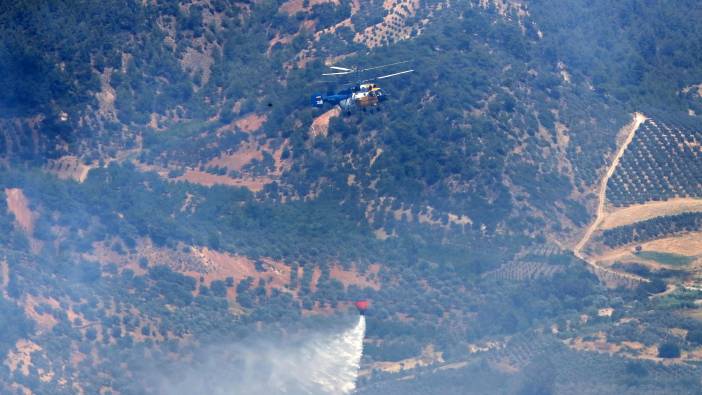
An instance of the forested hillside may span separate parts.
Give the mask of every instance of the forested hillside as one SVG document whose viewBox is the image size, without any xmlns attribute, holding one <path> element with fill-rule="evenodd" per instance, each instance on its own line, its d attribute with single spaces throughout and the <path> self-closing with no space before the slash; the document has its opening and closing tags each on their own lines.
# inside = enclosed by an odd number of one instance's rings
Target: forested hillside
<svg viewBox="0 0 702 395">
<path fill-rule="evenodd" d="M 697 2 L 546 0 L 513 1 L 341 0 L 54 1 L 0 4 L 0 167 L 0 309 L 4 318 L 0 327 L 0 392 L 33 394 L 160 393 L 155 372 L 189 360 L 207 345 L 244 340 L 262 331 L 284 339 L 310 328 L 348 320 L 355 298 L 372 300 L 358 393 L 693 393 L 701 371 L 699 289 L 689 287 L 654 297 L 667 287 L 696 277 L 696 262 L 683 269 L 610 259 L 607 273 L 633 273 L 644 280 L 614 289 L 591 262 L 572 252 L 589 223 L 599 224 L 598 186 L 622 140 L 621 130 L 637 111 L 650 117 L 631 140 L 605 187 L 607 212 L 649 202 L 700 198 L 699 167 L 702 66 Z M 389 99 L 376 108 L 348 112 L 310 107 L 309 95 L 343 89 L 342 81 L 323 81 L 329 65 L 366 67 L 405 61 L 415 72 L 381 82 Z M 700 214 L 685 211 L 597 228 L 587 253 L 629 248 L 642 259 L 683 262 L 635 245 L 700 231 Z"/>
</svg>

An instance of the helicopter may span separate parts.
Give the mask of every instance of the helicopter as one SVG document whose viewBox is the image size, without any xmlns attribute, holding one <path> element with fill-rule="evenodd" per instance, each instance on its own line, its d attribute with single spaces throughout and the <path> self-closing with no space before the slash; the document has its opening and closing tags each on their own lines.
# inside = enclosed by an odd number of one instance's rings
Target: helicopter
<svg viewBox="0 0 702 395">
<path fill-rule="evenodd" d="M 326 94 L 315 94 L 311 96 L 311 103 L 313 107 L 321 108 L 328 104 L 332 106 L 338 106 L 349 114 L 353 108 L 359 108 L 364 109 L 376 106 L 386 99 L 387 97 L 381 88 L 375 81 L 377 81 L 413 72 L 414 70 L 410 69 L 367 79 L 359 79 L 360 75 L 369 71 L 391 66 L 407 63 L 409 61 L 402 61 L 384 65 L 371 67 L 362 69 L 357 67 L 351 68 L 336 66 L 328 66 L 335 71 L 328 73 L 321 74 L 327 77 L 345 76 L 354 75 L 356 82 L 346 85 L 350 87 L 334 93 Z"/>
</svg>

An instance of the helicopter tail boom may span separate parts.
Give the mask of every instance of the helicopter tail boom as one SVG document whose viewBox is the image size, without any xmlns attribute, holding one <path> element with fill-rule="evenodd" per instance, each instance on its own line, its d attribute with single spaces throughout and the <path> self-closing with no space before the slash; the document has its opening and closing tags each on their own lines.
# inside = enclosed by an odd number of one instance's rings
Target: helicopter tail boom
<svg viewBox="0 0 702 395">
<path fill-rule="evenodd" d="M 311 102 L 312 106 L 317 107 L 323 107 L 325 102 L 324 97 L 323 95 L 319 94 L 315 94 L 311 96 Z"/>
<path fill-rule="evenodd" d="M 320 108 L 326 104 L 335 105 L 339 104 L 343 101 L 352 97 L 352 92 L 348 90 L 343 91 L 329 95 L 316 94 L 311 96 L 311 102 L 312 106 Z"/>
</svg>

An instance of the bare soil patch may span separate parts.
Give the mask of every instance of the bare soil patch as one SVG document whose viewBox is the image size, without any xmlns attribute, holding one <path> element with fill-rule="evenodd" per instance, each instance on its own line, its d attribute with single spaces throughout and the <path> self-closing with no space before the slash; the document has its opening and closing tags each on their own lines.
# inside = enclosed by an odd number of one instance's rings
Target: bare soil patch
<svg viewBox="0 0 702 395">
<path fill-rule="evenodd" d="M 75 350 L 73 350 L 71 354 L 70 360 L 71 364 L 74 368 L 78 367 L 81 362 L 87 358 L 87 356 L 79 351 Z"/>
<path fill-rule="evenodd" d="M 201 81 L 202 85 L 206 84 L 210 77 L 212 64 L 214 63 L 214 59 L 212 55 L 213 46 L 209 45 L 203 45 L 204 49 L 201 51 L 191 47 L 186 48 L 186 49 L 181 60 L 181 66 L 183 70 L 193 75 L 196 73 L 201 73 Z"/>
<path fill-rule="evenodd" d="M 9 296 L 7 292 L 7 287 L 9 284 L 9 266 L 6 259 L 3 259 L 0 263 L 0 274 L 2 278 L 0 282 L 0 287 L 2 290 L 3 296 L 8 300 Z"/>
<path fill-rule="evenodd" d="M 372 158 L 370 159 L 369 166 L 372 167 L 373 165 L 377 160 L 383 152 L 384 151 L 380 148 L 378 148 L 377 147 L 376 152 Z"/>
<path fill-rule="evenodd" d="M 55 160 L 51 161 L 47 164 L 46 169 L 49 173 L 55 174 L 59 179 L 72 179 L 81 183 L 85 181 L 89 172 L 94 167 L 83 163 L 82 163 L 80 159 L 74 156 L 65 156 Z"/>
<path fill-rule="evenodd" d="M 37 307 L 40 305 L 45 304 L 50 306 L 55 309 L 60 309 L 60 303 L 54 299 L 31 295 L 32 294 L 27 294 L 24 301 L 24 308 L 25 314 L 36 322 L 40 332 L 49 332 L 59 321 L 52 315 L 48 313 L 41 313 L 37 312 Z"/>
<path fill-rule="evenodd" d="M 224 153 L 208 162 L 205 166 L 210 166 L 225 167 L 229 170 L 233 170 L 240 171 L 245 166 L 253 161 L 254 159 L 259 160 L 263 160 L 263 155 L 260 148 L 252 141 L 247 141 L 240 146 L 234 153 Z"/>
<path fill-rule="evenodd" d="M 30 340 L 24 339 L 19 339 L 16 343 L 15 349 L 10 351 L 5 359 L 5 363 L 13 374 L 18 368 L 23 375 L 28 376 L 30 366 L 32 366 L 31 353 L 42 350 L 40 346 Z"/>
<path fill-rule="evenodd" d="M 372 264 L 365 275 L 359 273 L 355 267 L 350 270 L 346 270 L 342 267 L 338 265 L 331 266 L 330 277 L 339 281 L 346 287 L 350 285 L 355 285 L 361 288 L 372 288 L 376 290 L 380 290 L 380 285 L 377 278 L 377 274 L 380 269 L 380 264 Z"/>
<path fill-rule="evenodd" d="M 236 127 L 245 132 L 250 133 L 260 129 L 263 124 L 267 121 L 267 115 L 263 114 L 249 114 L 238 120 L 234 123 Z"/>
<path fill-rule="evenodd" d="M 279 7 L 279 12 L 284 12 L 290 15 L 294 15 L 301 11 L 306 12 L 310 12 L 313 6 L 319 4 L 330 3 L 339 4 L 339 0 L 309 0 L 308 7 L 304 7 L 304 0 L 288 0 Z"/>
<path fill-rule="evenodd" d="M 5 189 L 7 208 L 15 217 L 16 224 L 26 233 L 30 236 L 33 232 L 33 227 L 35 218 L 35 214 L 29 209 L 28 201 L 22 190 L 18 188 L 12 188 L 8 189 Z"/>
<path fill-rule="evenodd" d="M 206 286 L 215 280 L 226 280 L 227 277 L 233 277 L 237 283 L 246 278 L 250 277 L 254 279 L 253 287 L 257 285 L 258 281 L 262 279 L 266 281 L 266 288 L 269 293 L 272 288 L 280 289 L 284 289 L 289 282 L 290 276 L 290 267 L 282 262 L 267 258 L 260 259 L 260 271 L 256 269 L 256 262 L 247 257 L 211 250 L 206 247 L 193 249 L 192 254 L 201 262 L 205 269 L 205 273 L 197 272 L 187 272 L 185 273 L 199 279 L 199 277 L 204 277 Z M 228 292 L 228 298 L 236 298 L 235 288 L 230 288 Z"/>
<path fill-rule="evenodd" d="M 377 290 L 381 289 L 378 280 L 377 275 L 380 269 L 380 264 L 374 264 L 369 266 L 368 271 L 364 274 L 359 273 L 355 266 L 348 270 L 339 265 L 333 265 L 330 270 L 329 278 L 337 280 L 343 284 L 345 288 L 351 285 L 357 286 L 360 288 L 371 288 Z M 316 290 L 319 279 L 321 276 L 321 270 L 315 266 L 310 283 L 310 288 L 313 292 Z M 299 277 L 304 274 L 304 270 Z"/>
<path fill-rule="evenodd" d="M 446 213 L 446 219 L 436 218 L 434 208 L 428 205 L 425 209 L 418 213 L 417 218 L 418 222 L 422 224 L 426 224 L 443 227 L 448 229 L 453 224 L 464 226 L 467 225 L 472 224 L 472 220 L 467 216 L 462 214 Z"/>
<path fill-rule="evenodd" d="M 249 140 L 232 153 L 224 153 L 205 164 L 205 167 L 213 166 L 224 167 L 229 171 L 242 171 L 238 176 L 213 174 L 195 169 L 187 169 L 184 174 L 176 179 L 207 186 L 219 184 L 247 188 L 253 192 L 261 191 L 265 185 L 270 184 L 292 165 L 290 161 L 282 159 L 282 155 L 287 146 L 287 141 L 274 150 L 267 144 L 262 146 L 253 141 Z M 265 174 L 257 175 L 247 173 L 244 168 L 253 161 L 263 159 L 263 152 L 267 152 L 273 157 L 274 167 Z M 160 175 L 164 176 L 168 172 L 164 171 Z"/>
<path fill-rule="evenodd" d="M 271 57 L 270 56 L 272 52 L 273 47 L 277 44 L 286 45 L 290 44 L 296 36 L 296 34 L 294 35 L 282 35 L 282 37 L 279 33 L 275 33 L 277 34 L 269 41 L 269 44 L 267 50 L 267 56 Z"/>
<path fill-rule="evenodd" d="M 702 97 L 702 83 L 699 84 L 694 84 L 686 87 L 681 90 L 683 94 L 684 93 L 686 94 L 689 93 L 694 88 L 698 96 Z"/>
<path fill-rule="evenodd" d="M 98 101 L 100 115 L 109 119 L 116 119 L 116 113 L 114 104 L 116 99 L 116 91 L 110 84 L 112 69 L 110 68 L 105 68 L 104 72 L 100 76 L 100 82 L 101 90 L 95 94 Z"/>
<path fill-rule="evenodd" d="M 101 264 L 114 263 L 121 269 L 130 268 L 138 275 L 144 274 L 144 270 L 140 268 L 136 262 L 132 262 L 132 266 L 129 262 L 137 260 L 134 258 L 130 258 L 129 255 L 120 255 L 111 248 L 111 243 L 120 242 L 119 239 L 114 239 L 107 242 L 106 241 L 94 242 L 92 244 L 92 251 L 81 254 L 83 258 L 96 264 Z"/>
<path fill-rule="evenodd" d="M 354 31 L 354 26 L 352 21 L 349 17 L 336 24 L 330 27 L 315 32 L 314 37 L 315 41 L 318 41 L 323 35 L 328 34 L 334 34 L 339 29 L 343 27 L 347 27 Z"/>
<path fill-rule="evenodd" d="M 310 127 L 309 131 L 309 135 L 312 137 L 321 136 L 326 137 L 328 133 L 329 124 L 332 117 L 337 117 L 342 111 L 337 107 L 335 107 L 315 118 Z"/>
<path fill-rule="evenodd" d="M 262 190 L 264 186 L 272 182 L 272 179 L 267 177 L 237 178 L 237 179 L 226 176 L 212 174 L 196 170 L 187 170 L 185 174 L 177 179 L 206 186 L 221 185 L 226 185 L 247 188 L 253 192 L 257 192 Z"/>
</svg>

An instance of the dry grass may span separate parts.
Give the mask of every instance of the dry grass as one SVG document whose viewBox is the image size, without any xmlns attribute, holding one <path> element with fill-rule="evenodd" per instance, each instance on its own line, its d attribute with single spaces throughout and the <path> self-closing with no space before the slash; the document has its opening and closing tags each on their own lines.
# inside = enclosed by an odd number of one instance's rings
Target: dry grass
<svg viewBox="0 0 702 395">
<path fill-rule="evenodd" d="M 645 259 L 638 256 L 628 247 L 624 247 L 604 255 L 593 258 L 603 267 L 608 267 L 617 262 L 624 264 L 639 264 L 653 270 L 670 269 L 675 267 L 662 264 L 653 260 Z"/>
<path fill-rule="evenodd" d="M 444 362 L 442 355 L 442 352 L 434 350 L 434 346 L 430 343 L 422 350 L 422 354 L 419 356 L 405 359 L 395 362 L 385 361 L 375 362 L 359 372 L 359 376 L 369 376 L 373 370 L 377 370 L 387 373 L 397 373 Z"/>
<path fill-rule="evenodd" d="M 565 340 L 564 343 L 572 349 L 582 352 L 594 352 L 606 354 L 615 354 L 621 357 L 632 359 L 642 359 L 660 362 L 667 364 L 682 363 L 683 358 L 677 359 L 666 359 L 658 357 L 658 345 L 647 346 L 639 342 L 627 341 L 623 341 L 619 343 L 612 343 L 608 342 L 606 334 L 602 332 L 595 333 L 594 340 L 585 340 L 580 337 Z"/>
<path fill-rule="evenodd" d="M 634 205 L 614 210 L 606 213 L 601 225 L 601 229 L 608 229 L 650 219 L 660 216 L 673 215 L 688 212 L 698 212 L 702 211 L 702 199 L 690 198 L 677 198 L 659 202 L 651 202 L 643 204 Z"/>
<path fill-rule="evenodd" d="M 689 310 L 684 313 L 684 314 L 694 319 L 702 321 L 702 309 L 701 309 L 697 308 L 699 309 Z"/>
<path fill-rule="evenodd" d="M 693 232 L 678 236 L 659 239 L 642 244 L 642 250 L 656 251 L 691 256 L 695 256 L 702 255 L 702 232 Z"/>
<path fill-rule="evenodd" d="M 595 336 L 594 340 L 585 340 L 580 337 L 565 340 L 564 343 L 568 346 L 578 351 L 585 352 L 596 352 L 600 353 L 613 354 L 626 358 L 652 361 L 666 365 L 671 365 L 692 362 L 697 362 L 702 360 L 702 347 L 687 351 L 681 352 L 680 358 L 672 359 L 658 357 L 658 344 L 648 346 L 640 342 L 630 341 L 623 341 L 619 343 L 609 343 L 606 336 L 603 332 L 598 332 Z M 682 337 L 686 336 L 686 331 L 679 328 L 673 328 L 669 331 L 673 336 Z"/>
<path fill-rule="evenodd" d="M 691 257 L 698 257 L 702 256 L 702 232 L 692 232 L 681 235 L 663 238 L 643 243 L 637 244 L 645 252 L 656 252 L 681 255 Z M 598 254 L 591 257 L 602 265 L 610 265 L 616 262 L 629 263 L 638 263 L 655 270 L 675 268 L 679 270 L 679 266 L 661 264 L 650 259 L 646 259 L 635 254 L 634 246 L 633 244 L 610 250 L 604 249 Z M 685 266 L 686 271 L 702 267 L 702 260 L 698 259 Z"/>
</svg>

